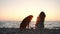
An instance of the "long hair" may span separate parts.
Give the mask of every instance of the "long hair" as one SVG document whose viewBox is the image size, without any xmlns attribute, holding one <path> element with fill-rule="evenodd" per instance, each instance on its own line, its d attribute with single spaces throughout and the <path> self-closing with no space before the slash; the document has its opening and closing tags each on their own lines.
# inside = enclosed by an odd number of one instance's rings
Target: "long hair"
<svg viewBox="0 0 60 34">
<path fill-rule="evenodd" d="M 37 18 L 37 20 L 35 26 L 40 28 L 43 27 L 44 29 L 44 21 L 46 16 L 44 12 L 41 12 Z"/>
<path fill-rule="evenodd" d="M 44 21 L 46 16 L 44 12 L 42 11 L 39 15 L 40 19 L 43 21 Z"/>
</svg>

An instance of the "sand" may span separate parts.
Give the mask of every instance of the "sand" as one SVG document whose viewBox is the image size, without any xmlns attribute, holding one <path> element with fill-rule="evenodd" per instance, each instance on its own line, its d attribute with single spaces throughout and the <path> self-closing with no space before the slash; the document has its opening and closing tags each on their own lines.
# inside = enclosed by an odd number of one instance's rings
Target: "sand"
<svg viewBox="0 0 60 34">
<path fill-rule="evenodd" d="M 60 29 L 44 29 L 42 33 L 41 30 L 35 29 L 25 29 L 21 31 L 20 32 L 19 28 L 0 28 L 0 34 L 42 34 L 40 33 L 45 34 L 60 34 Z"/>
</svg>

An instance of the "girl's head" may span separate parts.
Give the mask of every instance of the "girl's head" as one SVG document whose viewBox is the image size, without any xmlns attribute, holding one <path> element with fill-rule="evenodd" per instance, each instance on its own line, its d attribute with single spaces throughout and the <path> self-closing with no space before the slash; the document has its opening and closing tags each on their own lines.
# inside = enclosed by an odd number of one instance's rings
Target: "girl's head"
<svg viewBox="0 0 60 34">
<path fill-rule="evenodd" d="M 39 16 L 42 18 L 46 17 L 45 13 L 42 11 Z"/>
</svg>

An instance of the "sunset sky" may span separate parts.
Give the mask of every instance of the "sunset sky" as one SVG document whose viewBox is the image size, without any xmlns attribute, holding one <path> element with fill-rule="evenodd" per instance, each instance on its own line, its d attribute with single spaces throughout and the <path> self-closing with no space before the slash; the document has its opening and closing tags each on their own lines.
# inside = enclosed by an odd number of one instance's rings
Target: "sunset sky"
<svg viewBox="0 0 60 34">
<path fill-rule="evenodd" d="M 60 0 L 0 0 L 0 20 L 12 20 L 10 21 L 14 20 L 18 21 L 22 20 L 29 15 L 33 15 L 34 16 L 32 20 L 32 21 L 36 21 L 37 16 L 39 15 L 41 11 L 44 11 L 46 15 L 46 21 L 60 21 Z"/>
</svg>

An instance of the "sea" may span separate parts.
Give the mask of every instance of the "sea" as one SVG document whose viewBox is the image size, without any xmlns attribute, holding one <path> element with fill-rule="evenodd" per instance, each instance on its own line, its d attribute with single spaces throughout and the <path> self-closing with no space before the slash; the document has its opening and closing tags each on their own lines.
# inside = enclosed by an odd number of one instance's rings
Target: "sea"
<svg viewBox="0 0 60 34">
<path fill-rule="evenodd" d="M 0 28 L 19 28 L 22 21 L 0 21 Z M 51 29 L 60 29 L 60 21 L 45 21 L 44 24 L 44 28 Z M 35 28 L 35 23 L 37 22 L 33 21 L 31 23 L 30 21 L 29 28 Z"/>
</svg>

